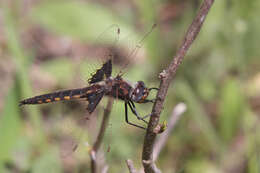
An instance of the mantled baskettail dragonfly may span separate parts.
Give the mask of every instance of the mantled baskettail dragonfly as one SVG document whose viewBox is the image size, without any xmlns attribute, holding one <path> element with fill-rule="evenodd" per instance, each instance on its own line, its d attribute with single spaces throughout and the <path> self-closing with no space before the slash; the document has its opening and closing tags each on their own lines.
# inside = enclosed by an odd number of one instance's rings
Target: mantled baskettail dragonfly
<svg viewBox="0 0 260 173">
<path fill-rule="evenodd" d="M 148 123 L 145 119 L 151 114 L 141 117 L 136 109 L 135 103 L 143 103 L 154 102 L 154 98 L 153 100 L 147 98 L 151 90 L 157 90 L 159 89 L 154 87 L 150 88 L 146 87 L 143 81 L 139 81 L 134 84 L 132 84 L 122 78 L 124 73 L 121 72 L 114 77 L 112 77 L 112 67 L 113 57 L 109 56 L 108 60 L 104 63 L 103 63 L 102 67 L 96 70 L 88 81 L 89 85 L 87 87 L 75 89 L 63 90 L 35 96 L 30 98 L 25 99 L 20 102 L 20 106 L 32 104 L 37 104 L 50 103 L 60 101 L 65 101 L 79 99 L 83 99 L 88 102 L 87 109 L 88 113 L 90 114 L 94 111 L 101 100 L 105 96 L 107 96 L 124 101 L 125 115 L 125 121 L 131 125 L 139 128 L 146 129 L 145 127 L 129 122 L 128 117 L 128 108 L 130 108 L 131 112 L 140 120 L 146 123 Z M 146 35 L 150 33 L 155 26 L 155 24 L 150 31 Z"/>
</svg>

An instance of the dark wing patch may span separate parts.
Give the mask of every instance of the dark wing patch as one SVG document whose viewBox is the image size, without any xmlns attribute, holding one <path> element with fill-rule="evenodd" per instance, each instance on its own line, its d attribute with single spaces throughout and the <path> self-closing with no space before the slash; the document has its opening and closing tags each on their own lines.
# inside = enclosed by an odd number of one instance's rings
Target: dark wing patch
<svg viewBox="0 0 260 173">
<path fill-rule="evenodd" d="M 107 79 L 108 78 L 111 76 L 112 70 L 112 60 L 110 59 L 102 66 L 104 67 L 104 71 Z"/>
<path fill-rule="evenodd" d="M 95 109 L 98 104 L 101 100 L 105 93 L 106 92 L 103 91 L 99 92 L 95 93 L 97 92 L 95 92 L 88 95 L 87 94 L 87 99 L 89 103 L 87 109 L 87 111 L 91 114 Z"/>
<path fill-rule="evenodd" d="M 104 63 L 102 67 L 96 71 L 96 73 L 92 75 L 92 76 L 88 81 L 89 85 L 90 84 L 102 81 L 104 78 L 105 75 L 107 79 L 109 76 L 110 78 L 112 71 L 112 60 L 110 59 L 105 63 Z"/>
</svg>

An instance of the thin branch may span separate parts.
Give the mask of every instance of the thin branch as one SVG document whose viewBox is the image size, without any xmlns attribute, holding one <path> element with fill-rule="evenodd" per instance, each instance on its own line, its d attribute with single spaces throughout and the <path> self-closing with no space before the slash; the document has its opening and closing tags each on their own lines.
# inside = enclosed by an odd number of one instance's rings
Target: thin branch
<svg viewBox="0 0 260 173">
<path fill-rule="evenodd" d="M 92 173 L 96 173 L 97 171 L 97 158 L 96 160 L 97 153 L 100 147 L 104 137 L 105 131 L 107 127 L 109 119 L 109 116 L 112 108 L 113 102 L 113 98 L 111 97 L 109 97 L 107 105 L 105 111 L 104 109 L 104 113 L 100 129 L 96 140 L 91 151 L 90 150 L 91 166 L 91 171 Z"/>
<path fill-rule="evenodd" d="M 137 171 L 134 166 L 133 163 L 133 161 L 129 159 L 127 160 L 126 161 L 127 165 L 130 173 L 137 173 Z"/>
<path fill-rule="evenodd" d="M 102 173 L 107 173 L 109 168 L 109 166 L 107 165 L 105 165 L 102 170 Z"/>
<path fill-rule="evenodd" d="M 181 116 L 186 110 L 186 105 L 183 103 L 178 103 L 174 108 L 170 117 L 168 121 L 168 126 L 166 131 L 162 134 L 160 136 L 156 141 L 154 145 L 153 157 L 153 161 L 156 161 L 162 149 L 165 145 L 171 133 L 178 121 Z"/>
<path fill-rule="evenodd" d="M 149 170 L 150 168 L 153 172 L 154 173 L 161 173 L 160 169 L 158 169 L 155 163 L 151 160 L 143 160 L 144 170 L 146 172 L 145 168 L 146 170 L 146 168 L 144 167 L 149 166 Z"/>
<path fill-rule="evenodd" d="M 177 70 L 188 50 L 193 42 L 197 36 L 206 17 L 214 1 L 215 0 L 204 0 L 197 14 L 185 35 L 184 41 L 183 42 L 177 53 L 174 57 L 168 68 L 161 73 L 160 76 L 161 80 L 159 90 L 157 94 L 156 100 L 153 106 L 152 115 L 149 122 L 148 127 L 144 141 L 142 157 L 144 169 L 146 173 L 154 173 L 156 167 L 153 161 L 153 149 L 155 140 L 157 134 L 152 130 L 157 126 L 159 122 L 160 114 L 162 110 L 164 101 L 170 84 L 175 75 Z"/>
</svg>

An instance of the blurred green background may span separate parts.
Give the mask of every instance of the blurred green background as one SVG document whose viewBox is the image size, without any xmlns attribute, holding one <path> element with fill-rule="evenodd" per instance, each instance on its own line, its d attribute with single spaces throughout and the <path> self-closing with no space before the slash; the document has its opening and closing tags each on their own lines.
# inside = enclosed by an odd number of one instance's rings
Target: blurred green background
<svg viewBox="0 0 260 173">
<path fill-rule="evenodd" d="M 130 61 L 125 78 L 131 81 L 143 80 L 150 87 L 159 85 L 158 74 L 168 65 L 181 42 L 187 29 L 195 15 L 202 1 L 196 0 L 166 0 L 120 1 L 116 0 L 100 1 L 74 0 L 32 0 L 10 1 L 1 1 L 0 15 L 0 172 L 90 172 L 90 162 L 88 152 L 96 137 L 106 100 L 102 101 L 97 110 L 86 123 L 79 123 L 85 115 L 86 102 L 59 103 L 35 106 L 18 107 L 18 102 L 24 98 L 61 89 L 85 87 L 89 73 L 96 63 L 94 53 L 99 47 L 114 46 L 116 70 L 123 62 Z M 259 44 L 260 36 L 260 0 L 216 0 L 198 36 L 177 72 L 176 78 L 170 87 L 160 121 L 168 119 L 174 106 L 181 101 L 187 105 L 187 110 L 181 118 L 162 151 L 156 164 L 163 172 L 214 173 L 228 172 L 233 173 L 260 173 L 260 167 L 260 54 Z M 144 131 L 128 125 L 124 122 L 124 109 L 122 101 L 114 103 L 109 125 L 101 151 L 100 162 L 109 166 L 109 172 L 128 172 L 124 159 L 133 159 L 136 167 L 140 169 Z M 153 23 L 157 23 L 156 29 L 148 36 L 142 47 L 135 56 L 125 56 L 151 27 Z M 138 109 L 143 116 L 151 111 L 151 104 L 146 105 L 138 105 Z M 118 25 L 121 30 L 117 44 L 112 41 L 116 36 L 112 24 Z M 71 151 L 76 142 L 79 146 L 75 152 Z M 131 120 L 140 123 L 132 116 Z M 104 43 L 107 37 L 111 40 Z"/>
</svg>

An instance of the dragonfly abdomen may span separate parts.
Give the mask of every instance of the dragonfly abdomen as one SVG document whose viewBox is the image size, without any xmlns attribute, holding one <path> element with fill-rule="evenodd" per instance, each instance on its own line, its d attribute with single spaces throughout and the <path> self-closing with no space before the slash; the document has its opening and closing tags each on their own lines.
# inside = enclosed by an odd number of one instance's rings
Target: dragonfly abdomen
<svg viewBox="0 0 260 173">
<path fill-rule="evenodd" d="M 76 99 L 82 98 L 82 97 L 86 92 L 89 88 L 87 87 L 85 88 L 76 89 L 66 90 L 61 91 L 45 94 L 41 95 L 26 99 L 22 100 L 19 105 L 32 104 L 36 104 L 49 103 L 57 101 L 67 100 Z"/>
</svg>

